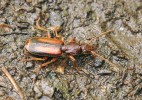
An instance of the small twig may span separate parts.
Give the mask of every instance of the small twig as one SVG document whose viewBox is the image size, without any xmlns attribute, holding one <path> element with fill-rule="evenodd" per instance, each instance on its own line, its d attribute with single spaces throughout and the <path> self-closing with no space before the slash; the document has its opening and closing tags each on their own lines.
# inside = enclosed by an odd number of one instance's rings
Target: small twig
<svg viewBox="0 0 142 100">
<path fill-rule="evenodd" d="M 5 67 L 2 67 L 1 69 L 3 72 L 7 77 L 10 81 L 14 87 L 16 91 L 19 95 L 22 100 L 24 100 L 24 94 L 20 87 L 14 79 L 10 74 Z"/>
</svg>

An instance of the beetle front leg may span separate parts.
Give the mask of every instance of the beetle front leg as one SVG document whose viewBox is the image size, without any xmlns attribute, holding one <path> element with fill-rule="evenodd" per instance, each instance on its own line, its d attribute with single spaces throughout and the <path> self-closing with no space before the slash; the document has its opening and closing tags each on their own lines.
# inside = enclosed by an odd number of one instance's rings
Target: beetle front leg
<svg viewBox="0 0 142 100">
<path fill-rule="evenodd" d="M 33 72 L 38 73 L 40 69 L 56 61 L 57 59 L 58 58 L 54 58 L 50 61 L 42 64 L 41 65 L 33 70 Z"/>
</svg>

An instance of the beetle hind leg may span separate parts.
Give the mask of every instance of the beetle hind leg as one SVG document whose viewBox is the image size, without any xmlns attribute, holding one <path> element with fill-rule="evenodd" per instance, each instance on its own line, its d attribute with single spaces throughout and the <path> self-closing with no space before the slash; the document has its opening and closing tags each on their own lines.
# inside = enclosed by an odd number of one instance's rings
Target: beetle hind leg
<svg viewBox="0 0 142 100">
<path fill-rule="evenodd" d="M 59 29 L 60 31 L 60 26 L 52 26 L 48 28 L 49 30 L 53 31 L 53 32 L 55 35 L 55 37 L 60 38 L 62 37 L 58 34 Z"/>
<path fill-rule="evenodd" d="M 21 59 L 20 61 L 24 62 L 27 61 L 43 61 L 49 59 L 47 57 L 41 58 L 32 57 L 28 59 Z"/>
<path fill-rule="evenodd" d="M 53 58 L 51 61 L 47 62 L 44 63 L 39 66 L 33 70 L 33 72 L 38 73 L 40 69 L 56 61 L 57 59 L 58 58 Z"/>
<path fill-rule="evenodd" d="M 40 25 L 40 21 L 41 19 L 40 15 L 39 15 L 36 21 L 36 25 L 33 27 L 42 31 L 48 32 L 47 33 L 47 35 L 50 39 L 51 37 L 50 31 L 54 32 L 52 33 L 55 34 L 56 39 L 57 38 L 61 38 L 62 40 L 62 35 L 61 37 L 58 33 L 58 30 L 59 32 L 61 28 L 59 27 L 61 26 L 57 26 L 57 25 L 46 28 L 45 28 Z"/>
<path fill-rule="evenodd" d="M 51 36 L 49 30 L 50 29 L 43 28 L 40 24 L 40 19 L 41 21 L 40 15 L 36 21 L 36 25 L 33 27 L 39 30 L 47 32 L 47 37 L 51 38 Z"/>
</svg>

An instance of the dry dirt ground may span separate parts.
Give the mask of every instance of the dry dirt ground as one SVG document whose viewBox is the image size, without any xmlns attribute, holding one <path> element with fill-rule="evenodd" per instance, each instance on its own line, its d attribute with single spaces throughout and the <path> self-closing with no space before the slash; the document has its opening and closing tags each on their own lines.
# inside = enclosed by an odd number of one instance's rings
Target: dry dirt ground
<svg viewBox="0 0 142 100">
<path fill-rule="evenodd" d="M 112 100 L 112 99 L 116 100 L 129 99 L 142 100 L 142 31 L 142 0 L 1 0 L 0 3 L 0 67 L 6 67 L 9 72 L 16 81 L 21 88 L 24 93 L 24 100 Z M 112 66 L 98 57 L 95 58 L 91 55 L 83 55 L 75 57 L 77 61 L 79 67 L 83 70 L 79 73 L 74 69 L 72 63 L 68 58 L 65 63 L 63 57 L 54 63 L 41 70 L 38 75 L 32 72 L 34 68 L 43 63 L 43 61 L 38 61 L 22 62 L 19 60 L 29 57 L 24 49 L 25 42 L 28 38 L 37 36 L 39 37 L 44 36 L 46 32 L 38 30 L 34 28 L 36 19 L 41 14 L 41 25 L 46 28 L 48 27 L 57 25 L 61 27 L 59 34 L 63 36 L 65 40 L 65 42 L 69 41 L 69 38 L 74 37 L 77 42 L 84 43 L 88 44 L 90 39 L 99 34 L 108 30 L 113 29 L 114 31 L 106 35 L 101 37 L 96 41 L 92 41 L 92 45 L 98 45 L 96 52 L 110 61 L 116 65 L 115 67 Z M 21 100 L 15 89 L 3 72 L 0 69 L 0 100 Z M 64 66 L 65 70 L 64 74 L 58 73 L 56 71 L 58 68 Z"/>
</svg>

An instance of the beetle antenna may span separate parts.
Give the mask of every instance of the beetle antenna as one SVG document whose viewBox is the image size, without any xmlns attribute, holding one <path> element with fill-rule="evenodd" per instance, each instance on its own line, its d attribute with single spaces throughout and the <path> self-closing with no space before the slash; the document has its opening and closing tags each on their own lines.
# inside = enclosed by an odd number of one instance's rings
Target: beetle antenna
<svg viewBox="0 0 142 100">
<path fill-rule="evenodd" d="M 92 39 L 91 39 L 89 43 L 91 43 L 98 38 L 111 32 L 114 31 L 113 29 L 111 30 L 109 30 L 100 34 L 97 36 L 96 36 Z"/>
<path fill-rule="evenodd" d="M 96 56 L 100 58 L 100 59 L 105 61 L 106 62 L 111 66 L 113 71 L 118 72 L 119 71 L 118 67 L 107 59 L 93 51 L 91 51 L 91 54 L 95 57 Z"/>
</svg>

